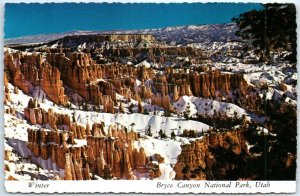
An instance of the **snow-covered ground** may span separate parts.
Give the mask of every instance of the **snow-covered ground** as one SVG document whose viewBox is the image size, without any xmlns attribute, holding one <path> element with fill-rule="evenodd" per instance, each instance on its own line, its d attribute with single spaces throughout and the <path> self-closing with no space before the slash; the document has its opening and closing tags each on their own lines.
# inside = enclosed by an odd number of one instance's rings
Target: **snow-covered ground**
<svg viewBox="0 0 300 196">
<path fill-rule="evenodd" d="M 10 151 L 10 159 L 8 160 L 4 160 L 4 164 L 6 168 L 5 172 L 4 170 L 5 175 L 5 179 L 10 178 L 8 177 L 13 178 L 15 179 L 28 181 L 29 180 L 47 180 L 54 179 L 58 176 L 62 174 L 63 174 L 63 169 L 60 174 L 56 169 L 51 169 L 47 170 L 45 166 L 41 167 L 40 167 L 36 164 L 32 163 L 32 159 L 31 161 L 28 157 L 21 156 L 16 152 L 15 148 L 13 148 L 9 145 L 7 140 L 5 140 L 4 143 L 4 149 Z"/>
<path fill-rule="evenodd" d="M 214 100 L 190 96 L 181 96 L 173 105 L 173 106 L 176 110 L 177 111 L 181 113 L 186 111 L 189 110 L 190 112 L 189 111 L 190 116 L 197 114 L 212 116 L 215 112 L 219 112 L 220 114 L 224 114 L 227 116 L 232 117 L 235 115 L 235 111 L 237 116 L 238 117 L 242 117 L 242 115 L 247 115 L 246 111 L 238 106 L 234 104 L 225 102 L 219 102 Z"/>
<path fill-rule="evenodd" d="M 204 123 L 173 117 L 168 117 L 153 115 L 147 115 L 136 113 L 128 114 L 118 113 L 114 114 L 106 113 L 100 113 L 92 111 L 85 111 L 78 109 L 69 109 L 57 105 L 45 98 L 44 92 L 39 88 L 34 88 L 31 92 L 31 96 L 25 94 L 20 90 L 15 94 L 13 85 L 9 84 L 10 97 L 11 101 L 6 104 L 4 108 L 14 108 L 16 112 L 16 117 L 6 113 L 4 115 L 5 122 L 4 123 L 5 130 L 4 134 L 6 139 L 5 144 L 5 149 L 9 149 L 13 148 L 17 153 L 15 156 L 26 158 L 31 157 L 33 163 L 40 165 L 47 177 L 53 177 L 53 173 L 63 177 L 63 170 L 57 167 L 55 163 L 52 163 L 50 159 L 46 160 L 34 157 L 32 153 L 28 149 L 26 143 L 28 139 L 27 130 L 28 128 L 37 129 L 41 127 L 41 125 L 30 125 L 24 118 L 24 108 L 27 107 L 29 101 L 32 97 L 36 97 L 39 101 L 40 107 L 45 109 L 52 108 L 54 112 L 67 114 L 71 117 L 74 115 L 77 122 L 82 125 L 91 124 L 95 122 L 104 122 L 106 131 L 108 130 L 109 126 L 119 124 L 125 126 L 129 129 L 139 132 L 143 135 L 145 134 L 145 130 L 150 127 L 153 137 L 144 136 L 144 139 L 140 139 L 140 141 L 136 141 L 134 145 L 138 148 L 143 147 L 147 156 L 151 156 L 155 154 L 160 154 L 164 159 L 164 163 L 158 163 L 162 174 L 158 179 L 173 179 L 175 176 L 172 166 L 176 163 L 176 159 L 181 151 L 180 145 L 184 143 L 188 143 L 189 139 L 183 138 L 172 140 L 169 138 L 164 140 L 160 139 L 153 139 L 157 137 L 160 130 L 163 130 L 166 135 L 169 136 L 173 130 L 178 135 L 182 134 L 184 129 L 191 129 L 199 131 L 207 131 L 210 127 Z M 84 145 L 87 143 L 81 141 L 80 144 Z M 135 126 L 129 126 L 134 122 Z M 29 160 L 27 164 L 32 164 Z M 27 167 L 26 165 L 21 167 Z"/>
<path fill-rule="evenodd" d="M 24 118 L 24 108 L 27 107 L 28 101 L 33 97 L 37 98 L 41 108 L 45 109 L 52 108 L 55 112 L 67 114 L 71 117 L 74 116 L 77 122 L 85 126 L 88 122 L 90 124 L 97 122 L 104 122 L 106 132 L 110 125 L 114 125 L 119 124 L 139 132 L 144 135 L 146 130 L 150 127 L 153 137 L 145 136 L 133 144 L 137 148 L 143 147 L 147 156 L 152 156 L 159 153 L 164 159 L 164 163 L 158 163 L 162 174 L 158 179 L 173 179 L 175 176 L 172 166 L 176 165 L 176 160 L 181 151 L 180 144 L 189 143 L 189 139 L 185 138 L 181 138 L 177 136 L 175 140 L 168 139 L 156 139 L 160 130 L 163 130 L 166 135 L 170 137 L 172 130 L 177 135 L 181 135 L 184 129 L 191 129 L 199 132 L 208 130 L 209 126 L 203 123 L 175 117 L 167 117 L 156 115 L 147 115 L 136 113 L 128 114 L 118 113 L 114 114 L 106 113 L 101 113 L 93 111 L 83 111 L 74 106 L 74 109 L 65 108 L 57 105 L 45 98 L 45 94 L 40 88 L 36 87 L 31 91 L 31 96 L 24 94 L 20 89 L 17 95 L 13 92 L 14 86 L 10 84 L 8 85 L 11 100 L 4 108 L 14 108 L 16 111 L 16 117 L 9 114 L 5 114 L 5 138 L 8 138 L 6 146 L 11 146 L 23 157 L 27 157 L 31 156 L 31 152 L 26 148 L 27 136 L 27 128 L 40 128 L 40 125 L 30 125 Z M 185 111 L 189 105 L 191 114 L 197 113 L 201 114 L 214 115 L 214 110 L 232 117 L 235 111 L 239 117 L 246 113 L 245 110 L 231 103 L 220 102 L 207 99 L 189 96 L 182 96 L 173 106 L 179 113 Z M 36 159 L 34 162 L 39 164 L 45 171 L 55 171 L 61 176 L 63 176 L 63 170 L 59 169 L 56 165 L 49 160 Z M 85 145 L 85 142 L 81 142 L 80 145 Z M 135 126 L 129 126 L 134 122 Z"/>
<path fill-rule="evenodd" d="M 284 82 L 288 83 L 297 80 L 297 70 L 290 63 L 285 61 L 277 56 L 285 56 L 289 54 L 288 52 L 284 51 L 279 54 L 273 54 L 269 65 L 262 62 L 258 62 L 259 58 L 255 55 L 253 50 L 245 50 L 245 46 L 247 43 L 238 42 L 232 41 L 234 42 L 221 42 L 199 43 L 195 43 L 189 44 L 189 46 L 200 49 L 210 54 L 210 65 L 215 68 L 220 70 L 227 71 L 234 73 L 244 73 L 245 78 L 249 84 L 257 85 L 262 83 L 266 83 L 269 85 L 276 85 L 280 82 Z"/>
<path fill-rule="evenodd" d="M 143 133 L 150 125 L 152 133 L 153 133 L 155 137 L 160 129 L 164 130 L 167 135 L 170 135 L 173 130 L 178 130 L 181 126 L 181 130 L 186 129 L 203 130 L 205 131 L 209 129 L 209 126 L 203 123 L 195 121 L 186 121 L 184 118 L 168 117 L 153 115 L 147 115 L 136 113 L 128 114 L 118 113 L 114 114 L 108 113 L 101 113 L 93 111 L 85 111 L 78 109 L 69 109 L 55 104 L 47 99 L 41 100 L 40 98 L 39 101 L 40 107 L 46 110 L 52 108 L 54 112 L 66 114 L 73 118 L 73 114 L 77 122 L 85 126 L 88 122 L 91 125 L 97 122 L 105 122 L 105 130 L 108 129 L 110 124 L 120 124 L 127 127 L 129 129 L 131 129 L 131 124 L 134 123 L 133 130 Z M 11 101 L 8 106 L 5 106 L 5 108 L 11 107 L 16 110 L 18 116 L 22 117 L 25 108 L 32 97 L 25 94 L 20 90 L 18 94 L 13 93 L 13 87 L 10 83 L 9 85 Z M 43 93 L 41 91 L 40 95 L 41 97 Z"/>
<path fill-rule="evenodd" d="M 163 140 L 156 139 L 149 137 L 145 138 L 147 139 L 140 139 L 139 141 L 135 141 L 134 146 L 138 149 L 141 147 L 143 147 L 147 156 L 152 156 L 155 154 L 159 154 L 164 158 L 164 162 L 163 163 L 159 163 L 159 168 L 161 172 L 161 176 L 157 179 L 163 180 L 174 179 L 176 174 L 173 169 L 172 167 L 176 164 L 177 160 L 177 156 L 181 153 L 181 146 L 180 148 L 181 142 L 174 140 L 169 140 L 171 139 Z"/>
</svg>

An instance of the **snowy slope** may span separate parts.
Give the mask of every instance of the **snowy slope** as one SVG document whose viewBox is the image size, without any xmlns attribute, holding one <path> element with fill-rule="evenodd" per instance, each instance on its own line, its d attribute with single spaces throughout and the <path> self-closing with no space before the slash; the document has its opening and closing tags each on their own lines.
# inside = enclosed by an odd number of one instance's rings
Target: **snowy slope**
<svg viewBox="0 0 300 196">
<path fill-rule="evenodd" d="M 161 172 L 161 176 L 157 179 L 162 180 L 174 179 L 176 174 L 173 169 L 172 167 L 176 164 L 177 160 L 177 156 L 181 153 L 181 142 L 176 141 L 172 140 L 167 140 L 167 141 L 150 138 L 146 139 L 142 139 L 139 141 L 134 142 L 134 146 L 138 149 L 141 147 L 143 147 L 147 156 L 152 156 L 157 153 L 159 153 L 163 158 L 164 156 L 164 163 L 159 163 L 159 168 Z"/>
<path fill-rule="evenodd" d="M 43 102 L 40 98 L 39 102 L 41 107 L 48 111 L 48 108 L 52 108 L 54 112 L 60 113 L 67 114 L 71 117 L 74 115 L 77 122 L 83 125 L 90 124 L 97 122 L 104 122 L 106 126 L 105 127 L 106 131 L 110 124 L 114 124 L 118 123 L 125 126 L 130 129 L 130 124 L 135 123 L 135 126 L 133 126 L 133 130 L 143 133 L 147 130 L 150 124 L 152 132 L 156 136 L 160 129 L 165 130 L 167 135 L 170 135 L 173 130 L 178 130 L 181 126 L 181 130 L 186 129 L 203 130 L 205 131 L 209 129 L 209 126 L 203 123 L 195 121 L 187 121 L 184 119 L 173 117 L 165 117 L 153 115 L 146 115 L 137 113 L 127 114 L 118 113 L 114 114 L 108 113 L 100 113 L 92 111 L 85 111 L 77 109 L 70 109 L 59 106 L 50 101 L 46 99 Z M 25 94 L 19 89 L 19 94 L 13 94 L 13 86 L 9 83 L 9 88 L 11 93 L 12 107 L 16 109 L 20 114 L 23 114 L 23 110 L 27 105 L 31 97 Z"/>
<path fill-rule="evenodd" d="M 166 117 L 151 115 L 145 115 L 137 113 L 129 114 L 125 114 L 119 113 L 115 114 L 103 113 L 99 113 L 91 111 L 83 111 L 78 109 L 72 110 L 57 106 L 47 99 L 43 99 L 44 93 L 41 89 L 36 87 L 31 92 L 32 96 L 37 98 L 41 108 L 47 109 L 51 108 L 56 112 L 68 114 L 71 116 L 74 115 L 78 122 L 83 125 L 104 121 L 106 130 L 112 125 L 120 124 L 131 129 L 130 124 L 135 123 L 135 126 L 132 127 L 134 131 L 141 132 L 143 136 L 145 131 L 150 125 L 153 137 L 145 136 L 133 144 L 137 148 L 143 147 L 147 156 L 152 156 L 155 154 L 159 154 L 164 158 L 164 162 L 158 164 L 162 175 L 158 179 L 174 179 L 175 173 L 172 167 L 175 165 L 177 156 L 180 155 L 182 142 L 186 143 L 189 142 L 187 138 L 183 138 L 174 140 L 166 139 L 165 140 L 152 138 L 158 136 L 158 132 L 161 128 L 169 137 L 172 131 L 179 135 L 185 129 L 193 129 L 199 131 L 204 130 L 204 131 L 208 130 L 209 126 L 200 122 L 192 121 L 187 121 L 183 119 L 172 117 Z M 19 90 L 18 94 L 14 94 L 14 86 L 9 84 L 10 95 L 11 101 L 4 107 L 6 108 L 10 107 L 16 109 L 16 117 L 6 113 L 4 114 L 5 136 L 5 149 L 14 150 L 18 153 L 15 156 L 26 158 L 31 157 L 32 160 L 20 166 L 28 170 L 33 163 L 41 166 L 41 176 L 34 177 L 36 172 L 31 172 L 29 176 L 24 175 L 24 176 L 13 175 L 13 174 L 17 169 L 12 170 L 12 175 L 18 179 L 44 179 L 52 178 L 56 175 L 63 177 L 64 173 L 63 169 L 58 168 L 56 164 L 51 162 L 50 158 L 46 160 L 34 157 L 27 147 L 27 129 L 30 128 L 37 129 L 41 127 L 40 125 L 29 125 L 24 118 L 24 108 L 27 107 L 28 102 L 31 97 Z M 78 145 L 86 145 L 86 140 L 81 141 L 77 141 Z M 11 163 L 6 163 L 11 167 L 13 167 Z"/>
<path fill-rule="evenodd" d="M 246 111 L 238 106 L 234 104 L 225 102 L 219 102 L 214 100 L 190 96 L 181 96 L 173 105 L 173 107 L 177 110 L 175 111 L 182 112 L 187 111 L 189 107 L 191 116 L 197 114 L 207 115 L 210 116 L 214 115 L 214 111 L 222 113 L 220 114 L 225 114 L 226 116 L 233 117 L 235 112 L 236 112 L 238 117 L 241 117 L 242 115 L 246 115 Z"/>
</svg>

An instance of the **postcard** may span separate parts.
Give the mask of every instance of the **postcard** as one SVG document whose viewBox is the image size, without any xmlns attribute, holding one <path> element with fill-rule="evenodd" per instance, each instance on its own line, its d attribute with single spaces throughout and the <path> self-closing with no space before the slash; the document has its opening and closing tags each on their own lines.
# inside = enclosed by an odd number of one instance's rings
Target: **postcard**
<svg viewBox="0 0 300 196">
<path fill-rule="evenodd" d="M 7 192 L 34 193 L 296 193 L 297 126 L 296 7 L 293 3 L 199 3 L 106 3 L 102 2 L 86 3 L 7 3 L 5 4 L 4 39 L 4 120 L 4 185 Z"/>
</svg>

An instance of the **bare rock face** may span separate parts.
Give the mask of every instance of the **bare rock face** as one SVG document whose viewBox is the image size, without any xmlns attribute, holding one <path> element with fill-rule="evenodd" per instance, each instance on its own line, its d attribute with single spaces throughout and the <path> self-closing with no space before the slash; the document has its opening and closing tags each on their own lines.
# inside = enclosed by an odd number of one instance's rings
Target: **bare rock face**
<svg viewBox="0 0 300 196">
<path fill-rule="evenodd" d="M 195 73 L 190 75 L 191 86 L 191 90 L 194 96 L 206 97 L 206 98 L 210 97 L 214 97 L 217 96 L 216 91 L 219 91 L 224 94 L 228 94 L 230 90 L 234 90 L 238 89 L 242 92 L 244 92 L 247 88 L 248 87 L 247 83 L 244 79 L 242 74 L 232 74 L 222 73 L 219 71 L 208 71 L 210 72 L 205 72 L 201 74 L 199 74 Z"/>
<path fill-rule="evenodd" d="M 45 92 L 49 98 L 51 100 L 55 103 L 59 104 L 64 105 L 66 104 L 68 100 L 66 96 L 64 94 L 63 82 L 60 79 L 60 71 L 55 67 L 48 65 L 50 66 L 45 66 L 40 69 L 41 78 L 39 83 L 41 87 Z"/>
<path fill-rule="evenodd" d="M 31 86 L 31 85 L 25 78 L 19 69 L 15 69 L 14 73 L 13 73 L 14 75 L 12 83 L 23 91 L 27 94 L 29 93 Z"/>
<path fill-rule="evenodd" d="M 69 127 L 71 127 L 71 123 L 70 116 L 66 114 L 60 114 L 53 112 L 53 111 L 50 107 L 47 112 L 44 109 L 40 108 L 37 100 L 35 99 L 30 99 L 28 105 L 24 110 L 24 115 L 26 120 L 27 120 L 32 124 L 39 124 L 41 125 L 49 123 L 49 126 L 54 129 L 61 125 L 66 125 Z"/>
<path fill-rule="evenodd" d="M 64 91 L 63 84 L 69 87 L 74 92 L 79 94 L 84 100 L 93 104 L 103 106 L 103 112 L 115 113 L 117 105 L 116 94 L 124 96 L 127 100 L 131 99 L 140 100 L 151 99 L 152 103 L 169 111 L 173 110 L 171 102 L 177 101 L 180 96 L 196 96 L 208 98 L 220 96 L 226 97 L 230 91 L 237 90 L 242 94 L 247 90 L 248 85 L 241 74 L 234 74 L 222 73 L 217 70 L 213 71 L 205 70 L 196 70 L 191 73 L 185 70 L 175 72 L 170 68 L 165 68 L 165 75 L 157 74 L 153 69 L 144 66 L 135 67 L 130 65 L 125 65 L 118 62 L 112 62 L 108 64 L 98 64 L 95 57 L 92 58 L 92 53 L 73 52 L 59 53 L 54 53 L 48 52 L 45 58 L 38 54 L 24 55 L 20 53 L 11 54 L 5 53 L 5 67 L 9 76 L 9 81 L 28 94 L 33 86 L 40 86 L 46 94 L 55 104 L 68 105 L 68 99 Z M 177 54 L 188 55 L 192 55 L 193 59 L 202 52 L 189 48 L 153 48 L 143 48 L 108 49 L 117 53 L 110 55 L 122 58 L 127 55 L 137 56 L 141 52 L 149 55 L 153 62 L 158 61 L 158 63 L 167 59 Z M 114 40 L 114 38 L 97 36 L 93 39 Z M 160 53 L 169 53 L 170 57 L 158 57 L 155 56 Z M 135 39 L 135 36 L 129 37 L 122 35 L 116 37 L 125 36 L 122 40 Z M 102 49 L 98 49 L 102 55 L 108 54 Z M 154 86 L 149 86 L 145 81 L 151 81 Z M 137 79 L 141 81 L 141 85 L 136 84 Z M 70 95 L 70 101 L 74 102 L 73 97 Z M 143 108 L 139 108 L 141 113 Z"/>
<path fill-rule="evenodd" d="M 4 153 L 4 160 L 10 161 L 11 159 L 11 153 L 13 153 L 9 150 L 5 150 Z"/>
<path fill-rule="evenodd" d="M 8 81 L 7 74 L 8 73 L 4 72 L 4 86 L 7 86 L 8 85 Z"/>
<path fill-rule="evenodd" d="M 176 73 L 166 68 L 166 73 L 168 74 L 162 76 L 158 75 L 153 78 L 153 84 L 156 90 L 156 93 L 152 93 L 152 97 L 151 100 L 153 104 L 157 105 L 166 109 L 167 110 L 172 111 L 172 106 L 170 105 L 171 97 L 173 102 L 174 101 L 178 100 L 180 96 L 194 96 L 208 98 L 212 98 L 220 96 L 227 97 L 230 91 L 238 90 L 242 95 L 245 94 L 247 89 L 248 89 L 248 85 L 244 78 L 242 74 L 234 74 L 222 73 L 218 70 L 214 71 L 187 73 L 182 72 Z"/>
<path fill-rule="evenodd" d="M 92 59 L 87 54 L 75 53 L 70 54 L 67 58 L 64 53 L 55 53 L 57 54 L 48 53 L 46 59 L 50 64 L 52 64 L 60 70 L 61 74 L 61 78 L 63 82 L 86 99 L 88 100 L 95 99 L 95 103 L 100 101 L 101 94 L 98 87 L 93 84 L 88 85 L 86 81 L 91 81 L 96 78 L 102 78 L 102 71 L 101 67 L 97 67 Z"/>
<path fill-rule="evenodd" d="M 46 62 L 43 62 L 41 56 L 36 54 L 28 55 L 15 54 L 13 55 L 6 53 L 5 55 L 5 59 L 4 63 L 5 67 L 8 71 L 11 77 L 10 82 L 14 85 L 19 88 L 27 94 L 28 94 L 32 86 L 40 86 L 44 91 L 47 95 L 51 101 L 58 104 L 65 105 L 68 100 L 64 93 L 63 83 L 60 79 L 60 72 L 57 68 L 52 66 Z"/>
<path fill-rule="evenodd" d="M 84 127 L 75 122 L 71 124 L 69 117 L 55 113 L 51 109 L 47 112 L 40 108 L 36 100 L 33 99 L 29 101 L 28 106 L 25 111 L 25 118 L 32 123 L 44 123 L 47 117 L 50 126 L 53 130 L 42 129 L 36 130 L 32 129 L 28 129 L 28 147 L 36 157 L 40 157 L 45 160 L 50 158 L 53 163 L 56 163 L 59 168 L 65 169 L 65 180 L 87 180 L 91 179 L 90 173 L 95 174 L 106 179 L 115 178 L 130 179 L 134 179 L 133 169 L 143 173 L 149 172 L 147 165 L 149 162 L 143 148 L 138 151 L 133 147 L 132 142 L 138 140 L 137 133 L 132 131 L 128 132 L 123 129 L 124 127 L 111 126 L 106 134 L 103 129 L 104 125 L 101 123 L 94 123 L 91 130 L 89 124 Z M 87 142 L 86 146 L 77 146 L 75 138 L 79 140 L 86 139 Z M 60 130 L 56 128 L 62 125 L 67 125 L 67 130 Z M 156 176 L 161 174 L 156 172 Z"/>
<path fill-rule="evenodd" d="M 84 53 L 74 53 L 66 55 L 62 53 L 52 54 L 54 53 L 49 53 L 46 58 L 49 63 L 54 65 L 59 69 L 61 73 L 61 77 L 62 81 L 80 95 L 86 100 L 92 103 L 106 105 L 105 110 L 109 112 L 113 111 L 111 101 L 115 99 L 115 92 L 116 92 L 128 98 L 132 97 L 132 92 L 134 88 L 135 83 L 136 82 L 129 77 L 130 75 L 134 75 L 138 72 L 135 68 L 128 66 L 121 66 L 117 64 L 105 65 L 100 65 L 95 63 L 90 54 Z M 98 80 L 104 78 L 110 79 L 108 81 L 100 80 L 99 82 Z"/>
<path fill-rule="evenodd" d="M 145 167 L 147 159 L 146 154 L 145 156 L 144 148 L 141 147 L 139 150 L 140 151 L 135 151 L 134 155 L 133 155 L 136 162 L 135 166 L 137 170 L 138 171 L 142 173 L 145 173 Z"/>
<path fill-rule="evenodd" d="M 4 72 L 4 94 L 5 92 L 4 99 L 4 104 L 5 104 L 10 101 L 10 94 L 8 86 L 8 80 L 6 72 Z"/>
<path fill-rule="evenodd" d="M 182 150 L 180 155 L 177 158 L 177 162 L 174 168 L 176 175 L 175 179 L 180 180 L 184 179 L 207 180 L 212 180 L 207 174 L 208 171 L 213 169 L 215 164 L 217 164 L 216 158 L 218 155 L 216 150 L 220 150 L 221 149 L 232 153 L 235 155 L 239 155 L 243 152 L 248 154 L 248 150 L 246 145 L 246 141 L 243 136 L 240 130 L 233 130 L 233 131 L 218 133 L 214 133 L 207 135 L 201 140 L 197 140 L 189 144 L 183 145 L 181 146 Z M 191 172 L 193 172 L 193 176 L 191 178 Z"/>
<path fill-rule="evenodd" d="M 171 101 L 170 97 L 166 95 L 166 96 L 161 97 L 159 96 L 153 96 L 151 100 L 152 105 L 153 104 L 161 107 L 164 108 L 169 111 L 173 111 L 174 109 L 171 103 Z"/>
<path fill-rule="evenodd" d="M 65 156 L 66 161 L 65 168 L 65 175 L 64 180 L 73 180 L 72 173 L 72 166 L 73 166 L 72 164 L 71 157 L 69 153 L 68 152 Z"/>
<path fill-rule="evenodd" d="M 102 101 L 103 107 L 103 112 L 110 113 L 115 113 L 114 104 L 114 103 L 110 96 L 104 96 Z"/>
</svg>

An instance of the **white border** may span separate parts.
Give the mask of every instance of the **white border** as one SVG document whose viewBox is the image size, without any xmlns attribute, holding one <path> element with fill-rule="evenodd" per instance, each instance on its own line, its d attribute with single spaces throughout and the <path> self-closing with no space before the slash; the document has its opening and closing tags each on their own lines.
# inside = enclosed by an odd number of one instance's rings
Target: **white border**
<svg viewBox="0 0 300 196">
<path fill-rule="evenodd" d="M 128 3 L 180 3 L 187 2 L 185 3 L 199 2 L 203 3 L 210 2 L 225 2 L 248 3 L 270 3 L 274 2 L 283 3 L 295 3 L 297 11 L 297 24 L 300 25 L 299 19 L 300 1 L 294 0 L 277 0 L 273 1 L 263 0 L 253 0 L 249 1 L 237 0 L 224 0 L 220 1 L 214 0 L 203 0 L 199 1 L 191 0 L 186 0 L 182 1 L 176 0 L 122 0 L 84 0 L 51 0 L 53 1 L 45 0 L 2 0 L 0 3 L 0 66 L 1 64 L 0 73 L 0 77 L 3 78 L 3 56 L 4 18 L 4 3 L 49 3 L 53 2 L 57 3 L 76 2 L 85 2 L 83 3 L 94 2 L 99 3 L 104 2 L 111 3 L 115 2 Z M 103 192 L 128 193 L 128 189 L 131 187 L 137 190 L 142 190 L 141 192 L 146 192 L 144 190 L 149 189 L 151 193 L 157 193 L 153 187 L 159 182 L 166 183 L 166 181 L 107 181 L 108 183 L 101 181 L 84 181 L 78 182 L 66 181 L 49 181 L 50 187 L 53 187 L 53 193 L 62 193 L 71 187 L 73 191 L 77 189 L 81 189 L 77 192 L 87 192 L 85 193 L 99 192 L 99 189 L 95 190 L 96 187 L 101 188 Z M 271 181 L 272 191 L 266 191 L 273 193 L 293 193 L 296 189 L 296 185 L 299 185 L 299 182 L 291 181 Z M 18 192 L 32 192 L 28 187 L 28 182 L 6 181 L 5 184 L 9 190 L 15 193 Z M 0 181 L 3 182 L 2 186 L 0 186 L 0 195 L 6 195 L 8 194 L 5 189 L 3 179 L 4 179 L 3 164 L 0 164 L 0 169 L 2 172 L 2 177 L 0 177 Z M 299 28 L 297 28 L 298 38 L 297 40 L 298 50 L 297 58 L 300 63 L 300 53 L 299 49 L 300 43 Z M 4 131 L 3 122 L 3 115 L 0 115 L 0 129 Z M 0 102 L 4 103 L 3 90 L 0 94 Z M 4 141 L 3 134 L 1 134 L 0 139 L 2 147 Z M 193 193 L 209 193 L 201 190 L 193 191 Z M 204 181 L 187 181 L 190 183 L 204 183 Z M 3 114 L 3 104 L 0 104 L 0 114 Z M 297 161 L 297 178 L 299 171 L 299 161 Z M 252 193 L 256 192 L 265 193 L 264 191 L 259 191 L 252 189 Z M 172 181 L 175 187 L 179 181 Z M 1 78 L 0 83 L 0 86 L 3 86 L 3 80 Z M 86 187 L 87 191 L 82 191 L 82 187 Z M 3 157 L 3 150 L 0 150 L 1 157 Z M 300 154 L 299 153 L 300 149 L 298 145 L 298 158 Z M 255 181 L 249 181 L 250 184 L 255 183 Z M 217 193 L 222 193 L 223 191 L 214 191 Z M 232 191 L 225 191 L 228 193 L 235 193 Z M 299 86 L 298 84 L 297 91 L 299 95 Z M 186 193 L 191 192 L 187 190 L 182 192 Z M 168 190 L 168 192 L 160 191 L 162 193 L 170 193 Z M 299 133 L 296 140 L 299 141 Z M 300 113 L 300 109 L 298 107 L 298 114 Z M 298 120 L 298 127 L 300 127 L 300 123 Z M 17 196 L 22 194 L 13 194 Z M 48 189 L 46 192 L 51 193 Z M 290 194 L 291 195 L 295 195 L 298 193 Z M 106 191 L 109 189 L 114 189 L 112 190 Z M 210 193 L 215 192 L 211 190 Z M 223 180 L 218 182 L 224 182 Z"/>
<path fill-rule="evenodd" d="M 118 180 L 90 181 L 84 180 L 86 181 L 36 181 L 32 182 L 20 181 L 5 181 L 5 185 L 8 191 L 13 193 L 17 192 L 30 193 L 61 193 L 65 192 L 74 193 L 96 193 L 94 192 L 109 193 L 113 192 L 116 193 L 295 193 L 296 189 L 296 181 L 170 181 L 162 180 L 164 181 L 150 180 L 137 180 L 133 181 L 129 180 Z M 240 188 L 241 184 L 247 185 L 247 187 Z M 266 186 L 264 187 L 255 187 L 258 185 Z M 222 185 L 230 185 L 230 187 L 226 187 Z M 213 186 L 217 184 L 219 186 Z"/>
</svg>

